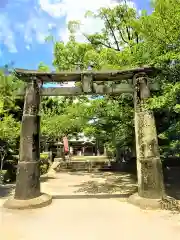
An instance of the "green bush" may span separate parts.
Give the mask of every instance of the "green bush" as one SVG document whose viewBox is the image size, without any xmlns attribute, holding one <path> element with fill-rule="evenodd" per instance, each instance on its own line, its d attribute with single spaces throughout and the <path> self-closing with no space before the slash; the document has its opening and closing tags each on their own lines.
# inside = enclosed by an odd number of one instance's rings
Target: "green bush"
<svg viewBox="0 0 180 240">
<path fill-rule="evenodd" d="M 41 153 L 40 156 L 40 173 L 41 175 L 46 174 L 49 168 L 50 163 L 49 162 L 49 158 L 48 153 Z"/>
<path fill-rule="evenodd" d="M 10 168 L 12 169 L 2 170 L 2 171 L 1 175 L 3 183 L 11 183 L 15 181 L 16 179 L 16 169 L 14 169 Z"/>
<path fill-rule="evenodd" d="M 40 155 L 40 159 L 44 160 L 48 160 L 49 156 L 48 157 L 48 153 L 41 153 Z"/>
<path fill-rule="evenodd" d="M 5 168 L 2 172 L 2 180 L 4 183 L 13 182 L 16 180 L 16 172 L 17 160 L 6 160 L 6 163 L 4 164 Z M 40 167 L 40 175 L 46 174 L 48 170 L 50 165 L 49 160 L 48 154 L 46 153 L 41 153 L 40 156 L 40 163 L 39 161 Z"/>
</svg>

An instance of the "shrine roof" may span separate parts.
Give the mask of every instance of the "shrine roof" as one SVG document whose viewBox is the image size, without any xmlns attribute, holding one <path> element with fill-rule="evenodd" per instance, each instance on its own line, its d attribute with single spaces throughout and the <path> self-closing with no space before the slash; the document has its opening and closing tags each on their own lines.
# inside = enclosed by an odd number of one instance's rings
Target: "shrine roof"
<svg viewBox="0 0 180 240">
<path fill-rule="evenodd" d="M 32 78 L 35 78 L 44 82 L 76 82 L 81 81 L 82 77 L 85 75 L 92 75 L 94 81 L 113 81 L 130 79 L 136 74 L 144 72 L 145 73 L 149 76 L 153 76 L 156 75 L 159 70 L 153 67 L 150 67 L 146 66 L 146 67 L 130 69 L 126 70 L 113 70 L 93 71 L 89 70 L 85 71 L 65 72 L 41 72 L 33 70 L 19 69 L 15 69 L 14 71 L 16 76 L 20 79 L 26 82 L 28 82 L 32 80 Z"/>
</svg>

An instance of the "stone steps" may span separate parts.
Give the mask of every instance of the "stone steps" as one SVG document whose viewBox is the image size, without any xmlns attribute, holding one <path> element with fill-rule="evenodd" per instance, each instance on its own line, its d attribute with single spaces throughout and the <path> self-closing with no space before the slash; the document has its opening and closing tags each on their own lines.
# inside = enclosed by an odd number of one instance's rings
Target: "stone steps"
<svg viewBox="0 0 180 240">
<path fill-rule="evenodd" d="M 110 170 L 111 166 L 110 167 L 109 161 L 96 161 L 92 160 L 88 161 L 76 160 L 72 160 L 74 161 L 67 162 L 63 161 L 59 161 L 59 163 L 57 167 L 55 168 L 56 172 L 73 171 L 86 171 L 90 172 L 104 170 L 102 171 L 106 171 Z"/>
</svg>

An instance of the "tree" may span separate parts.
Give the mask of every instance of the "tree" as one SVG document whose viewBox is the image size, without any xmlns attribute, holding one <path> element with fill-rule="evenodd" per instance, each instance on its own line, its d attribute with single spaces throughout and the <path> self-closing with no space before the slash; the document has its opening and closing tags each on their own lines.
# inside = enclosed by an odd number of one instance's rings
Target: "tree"
<svg viewBox="0 0 180 240">
<path fill-rule="evenodd" d="M 157 126 L 162 153 L 167 155 L 169 151 L 178 152 L 179 140 L 179 72 L 179 22 L 180 4 L 179 0 L 157 0 L 152 2 L 153 12 L 150 14 L 143 10 L 140 16 L 136 10 L 127 6 L 126 1 L 112 8 L 101 8 L 97 14 L 90 12 L 86 13 L 86 17 L 100 18 L 104 23 L 103 29 L 98 33 L 91 35 L 84 34 L 88 42 L 86 43 L 77 43 L 75 36 L 76 31 L 80 30 L 81 22 L 72 20 L 69 24 L 70 38 L 66 45 L 64 42 L 54 42 L 54 65 L 57 70 L 66 70 L 70 71 L 78 69 L 86 70 L 90 64 L 94 70 L 99 69 L 124 69 L 146 65 L 154 65 L 162 69 L 162 73 L 153 80 L 160 84 L 160 91 L 152 93 L 152 97 L 147 106 L 155 111 Z M 126 146 L 132 147 L 134 141 L 133 120 L 133 111 L 132 98 L 123 93 L 120 97 L 105 97 L 102 99 L 97 99 L 93 100 L 87 109 L 89 115 L 88 119 L 92 120 L 84 125 L 83 130 L 86 134 L 95 136 L 104 140 L 108 145 L 121 147 Z M 73 107 L 73 101 L 71 103 Z"/>
<path fill-rule="evenodd" d="M 3 140 L 7 141 L 12 144 L 17 137 L 19 133 L 19 121 L 16 120 L 11 112 L 19 111 L 19 106 L 16 105 L 16 99 L 15 99 L 18 88 L 20 87 L 22 83 L 12 75 L 5 76 L 3 73 L 0 73 L 0 118 L 1 116 L 0 127 L 1 131 L 0 135 L 0 139 Z"/>
<path fill-rule="evenodd" d="M 86 15 L 88 17 L 100 18 L 104 23 L 104 27 L 101 32 L 100 34 L 86 35 L 85 35 L 88 40 L 93 45 L 97 48 L 108 48 L 113 49 L 120 52 L 124 46 L 128 46 L 130 48 L 135 44 L 139 43 L 139 37 L 138 33 L 135 28 L 133 22 L 138 18 L 136 9 L 128 7 L 125 1 L 124 4 L 120 4 L 113 8 L 100 8 L 98 14 L 94 14 L 93 12 L 87 12 Z"/>
<path fill-rule="evenodd" d="M 59 114 L 59 110 L 55 108 L 50 109 L 45 109 L 42 113 L 42 135 L 46 136 L 52 140 L 57 139 L 61 139 L 64 134 L 71 136 L 75 134 L 76 135 L 77 133 L 82 131 L 84 125 L 88 120 L 88 115 L 86 112 L 86 102 L 82 103 L 83 102 L 78 102 L 70 103 L 66 102 L 62 103 L 60 99 L 59 100 L 59 104 L 61 112 Z"/>
<path fill-rule="evenodd" d="M 77 43 L 75 39 L 75 32 L 78 28 L 80 24 L 79 22 L 70 22 L 69 26 L 70 34 L 69 42 L 67 44 L 56 42 L 54 50 L 55 56 L 54 65 L 59 70 L 73 70 L 78 68 L 83 69 L 87 69 L 90 64 L 92 64 L 94 69 L 104 69 L 111 68 L 118 69 L 122 68 L 127 64 L 127 60 L 124 59 L 127 54 L 126 51 L 131 54 L 132 45 L 137 43 L 137 35 L 133 32 L 133 24 L 130 25 L 130 18 L 133 22 L 136 17 L 136 11 L 125 6 L 120 5 L 112 9 L 101 8 L 98 15 L 90 14 L 95 18 L 100 17 L 105 23 L 105 27 L 102 31 L 102 33 L 89 36 L 85 35 L 89 42 L 90 43 Z M 123 94 L 121 97 L 99 99 L 91 101 L 91 105 L 87 108 L 89 116 L 90 123 L 85 124 L 83 130 L 87 135 L 91 135 L 108 143 L 115 147 L 125 145 L 132 141 L 133 124 L 132 119 L 133 112 L 132 109 L 132 99 L 129 101 L 127 96 Z M 129 116 L 123 115 L 123 111 L 127 109 L 129 103 Z M 126 99 L 128 103 L 127 106 L 119 107 Z M 123 44 L 125 50 L 121 51 L 122 47 L 119 47 Z M 90 13 L 86 14 L 89 18 Z M 118 19 L 120 15 L 122 19 Z M 96 118 L 96 121 L 91 121 Z"/>
<path fill-rule="evenodd" d="M 0 146 L 1 168 L 1 183 L 2 181 L 2 171 L 5 158 L 6 159 L 8 152 L 16 147 L 16 143 L 19 136 L 20 130 L 20 122 L 15 119 L 11 112 L 19 111 L 19 107 L 16 105 L 15 100 L 15 93 L 20 83 L 13 75 L 5 75 L 1 71 L 0 76 L 0 142 L 1 142 Z"/>
<path fill-rule="evenodd" d="M 163 73 L 157 77 L 157 81 L 160 83 L 161 89 L 159 93 L 154 95 L 150 102 L 149 107 L 155 111 L 157 118 L 157 123 L 159 135 L 159 140 L 162 144 L 161 149 L 162 154 L 166 156 L 171 155 L 179 156 L 180 144 L 179 113 L 180 96 L 179 73 L 180 68 L 179 59 L 179 36 L 180 32 L 179 28 L 180 6 L 180 0 L 168 0 L 164 1 L 160 0 L 155 0 L 153 4 L 154 11 L 149 15 L 142 16 L 137 25 L 139 24 L 139 28 L 144 39 L 143 46 L 147 53 L 147 63 L 153 64 L 161 69 Z M 158 118 L 161 117 L 161 122 Z"/>
<path fill-rule="evenodd" d="M 0 143 L 1 141 L 0 148 L 1 166 L 1 181 L 2 179 L 2 171 L 4 163 L 4 161 L 7 156 L 9 151 L 13 152 L 13 150 L 16 146 L 16 142 L 19 136 L 20 132 L 20 123 L 15 120 L 11 115 L 6 115 L 6 113 L 2 119 L 1 117 L 0 126 Z M 2 181 L 1 182 L 2 184 Z"/>
<path fill-rule="evenodd" d="M 42 62 L 40 62 L 38 66 L 38 70 L 42 72 L 50 72 L 50 68 Z"/>
</svg>

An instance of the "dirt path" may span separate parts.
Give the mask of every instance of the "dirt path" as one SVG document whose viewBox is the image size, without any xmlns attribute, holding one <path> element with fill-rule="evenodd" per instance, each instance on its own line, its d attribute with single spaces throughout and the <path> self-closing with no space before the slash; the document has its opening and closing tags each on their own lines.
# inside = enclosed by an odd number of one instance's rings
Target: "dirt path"
<svg viewBox="0 0 180 240">
<path fill-rule="evenodd" d="M 115 177 L 111 175 L 107 177 L 99 175 L 93 176 L 86 174 L 87 175 L 62 173 L 56 175 L 56 178 L 46 179 L 42 183 L 42 190 L 48 192 L 54 196 L 53 202 L 49 207 L 34 210 L 18 211 L 12 211 L 0 208 L 0 238 L 6 240 L 30 240 L 34 239 L 45 240 L 55 239 L 68 240 L 107 240 L 111 239 L 116 240 L 131 240 L 142 239 L 151 240 L 158 239 L 167 240 L 171 239 L 180 240 L 180 215 L 173 215 L 165 211 L 143 211 L 136 207 L 118 199 L 117 196 L 121 197 L 120 185 L 127 194 L 130 188 L 131 190 L 136 187 L 128 175 L 120 176 L 116 175 Z M 6 197 L 1 200 L 0 204 L 2 205 Z M 119 180 L 119 186 L 116 180 Z M 97 194 L 95 198 L 94 193 Z"/>
</svg>

